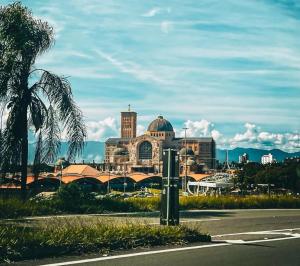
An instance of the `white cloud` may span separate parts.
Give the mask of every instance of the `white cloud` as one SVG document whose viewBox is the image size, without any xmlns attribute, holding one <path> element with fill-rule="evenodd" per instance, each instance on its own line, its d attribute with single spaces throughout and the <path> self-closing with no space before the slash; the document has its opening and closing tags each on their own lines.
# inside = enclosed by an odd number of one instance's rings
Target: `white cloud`
<svg viewBox="0 0 300 266">
<path fill-rule="evenodd" d="M 169 13 L 167 14 L 171 13 L 171 9 L 170 7 L 164 8 L 155 7 L 151 9 L 150 10 L 143 14 L 141 15 L 144 17 L 153 17 L 159 14 L 164 13 Z"/>
<path fill-rule="evenodd" d="M 137 136 L 139 136 L 145 133 L 146 129 L 143 125 L 137 125 Z"/>
<path fill-rule="evenodd" d="M 163 84 L 166 84 L 167 82 L 159 77 L 159 76 L 152 71 L 148 70 L 137 64 L 133 62 L 129 61 L 121 61 L 115 58 L 109 54 L 103 52 L 103 51 L 98 50 L 94 51 L 101 57 L 108 61 L 120 71 L 124 73 L 126 73 L 130 74 L 134 77 L 139 80 L 146 81 L 150 81 Z"/>
<path fill-rule="evenodd" d="M 217 144 L 217 148 L 231 148 L 240 147 L 268 149 L 274 149 L 276 148 L 284 150 L 288 152 L 300 151 L 300 135 L 297 133 L 274 133 L 265 131 L 261 131 L 257 125 L 250 123 L 245 123 L 245 132 L 241 133 L 237 133 L 232 137 L 226 137 L 223 133 L 216 129 L 213 123 L 204 119 L 197 121 L 187 120 L 183 125 L 188 128 L 187 130 L 187 137 L 213 137 Z M 93 121 L 87 122 L 88 140 L 103 141 L 110 137 L 120 137 L 120 129 L 116 120 L 112 117 L 108 117 L 97 122 Z M 139 124 L 137 127 L 137 136 L 143 135 L 147 128 L 143 125 Z M 177 136 L 184 137 L 184 129 L 173 128 Z"/>
<path fill-rule="evenodd" d="M 187 129 L 187 131 L 186 133 L 188 137 L 206 137 L 211 136 L 216 139 L 221 139 L 222 135 L 218 130 L 214 129 L 214 124 L 204 119 L 197 121 L 187 120 L 184 124 L 184 125 Z M 182 130 L 178 132 L 181 137 L 184 137 L 185 132 L 183 131 L 185 130 Z"/>
<path fill-rule="evenodd" d="M 150 10 L 142 15 L 144 17 L 152 17 L 158 14 L 161 10 L 160 8 L 154 8 Z"/>
<path fill-rule="evenodd" d="M 99 122 L 94 122 L 90 121 L 86 123 L 87 129 L 88 140 L 103 141 L 110 137 L 117 137 L 119 136 L 119 132 L 116 120 L 112 117 L 108 117 L 103 120 L 97 121 Z"/>
<path fill-rule="evenodd" d="M 173 27 L 173 23 L 170 21 L 162 21 L 160 25 L 161 30 L 162 32 L 167 34 L 171 31 Z"/>
<path fill-rule="evenodd" d="M 213 137 L 216 142 L 222 141 L 223 135 L 224 134 L 222 134 L 217 130 L 213 129 L 211 132 L 211 136 Z"/>
<path fill-rule="evenodd" d="M 299 151 L 300 148 L 299 135 L 298 133 L 274 133 L 265 131 L 261 131 L 255 124 L 246 123 L 245 126 L 246 131 L 243 133 L 237 133 L 233 138 L 229 140 L 229 144 L 231 147 L 235 147 L 239 146 L 243 147 L 266 148 L 276 148 L 291 152 L 295 151 Z"/>
<path fill-rule="evenodd" d="M 244 133 L 240 134 L 236 134 L 232 140 L 233 143 L 246 142 L 247 142 L 251 143 L 255 141 L 257 137 L 257 130 L 256 125 L 250 123 L 246 123 L 245 125 L 246 131 Z"/>
</svg>

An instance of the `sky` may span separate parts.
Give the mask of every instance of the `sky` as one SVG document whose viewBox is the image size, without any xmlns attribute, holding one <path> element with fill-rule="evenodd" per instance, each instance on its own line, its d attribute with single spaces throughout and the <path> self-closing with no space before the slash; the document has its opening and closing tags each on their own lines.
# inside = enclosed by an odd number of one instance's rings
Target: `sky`
<svg viewBox="0 0 300 266">
<path fill-rule="evenodd" d="M 288 151 L 300 151 L 299 139 L 300 123 L 300 0 L 166 0 L 162 1 L 122 0 L 74 0 L 70 1 L 52 0 L 25 0 L 21 2 L 30 8 L 35 16 L 50 23 L 55 31 L 55 45 L 36 62 L 36 66 L 70 78 L 75 99 L 84 115 L 88 130 L 88 139 L 102 141 L 110 137 L 119 137 L 120 111 L 126 111 L 129 103 L 138 114 L 138 134 L 144 133 L 149 123 L 160 114 L 171 122 L 178 136 L 183 136 L 183 127 L 188 127 L 187 136 L 214 136 L 219 148 L 249 147 L 270 149 L 279 148 Z M 0 0 L 0 5 L 5 5 L 13 1 Z"/>
</svg>

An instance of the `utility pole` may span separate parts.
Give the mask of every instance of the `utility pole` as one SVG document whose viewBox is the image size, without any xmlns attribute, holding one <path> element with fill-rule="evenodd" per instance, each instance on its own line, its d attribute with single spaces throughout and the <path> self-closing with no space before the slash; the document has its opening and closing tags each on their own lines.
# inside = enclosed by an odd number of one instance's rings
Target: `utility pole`
<svg viewBox="0 0 300 266">
<path fill-rule="evenodd" d="M 187 143 L 186 132 L 188 128 L 186 127 L 183 128 L 183 129 L 185 132 L 184 138 L 185 140 L 185 173 L 182 184 L 182 194 L 185 194 L 187 191 L 187 187 L 186 189 L 187 183 Z"/>
<path fill-rule="evenodd" d="M 108 179 L 107 190 L 107 194 L 111 193 L 110 192 L 110 165 L 108 162 Z"/>
</svg>

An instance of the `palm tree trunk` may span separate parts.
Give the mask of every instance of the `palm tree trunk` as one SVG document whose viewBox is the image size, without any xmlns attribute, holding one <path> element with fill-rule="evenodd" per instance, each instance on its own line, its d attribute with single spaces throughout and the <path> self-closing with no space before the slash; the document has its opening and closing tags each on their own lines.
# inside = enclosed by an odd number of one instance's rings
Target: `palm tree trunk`
<svg viewBox="0 0 300 266">
<path fill-rule="evenodd" d="M 24 111 L 22 119 L 22 125 L 23 123 L 22 130 L 23 130 L 21 148 L 21 192 L 23 200 L 25 200 L 27 195 L 27 176 L 28 156 L 28 134 L 27 115 L 27 109 L 26 107 L 26 111 Z"/>
</svg>

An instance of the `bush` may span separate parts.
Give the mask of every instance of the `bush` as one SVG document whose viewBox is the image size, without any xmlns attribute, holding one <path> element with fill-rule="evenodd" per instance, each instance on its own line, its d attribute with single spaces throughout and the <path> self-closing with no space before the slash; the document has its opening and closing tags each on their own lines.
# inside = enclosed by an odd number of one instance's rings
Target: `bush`
<svg viewBox="0 0 300 266">
<path fill-rule="evenodd" d="M 115 224 L 109 221 L 104 222 L 100 219 L 92 222 L 82 219 L 52 219 L 46 221 L 38 227 L 20 227 L 13 225 L 0 227 L 0 261 L 27 259 L 31 259 L 68 254 L 79 254 L 85 252 L 97 252 L 104 253 L 108 251 L 122 249 L 127 249 L 144 246 L 150 246 L 172 244 L 182 244 L 190 242 L 203 241 L 211 241 L 210 236 L 201 234 L 198 229 L 191 229 L 181 226 L 168 227 L 126 223 L 119 224 Z"/>
<path fill-rule="evenodd" d="M 51 199 L 34 199 L 29 201 L 23 202 L 19 198 L 0 199 L 0 218 L 17 218 L 27 216 L 49 215 L 62 214 L 81 214 L 111 212 L 128 212 L 151 211 L 156 211 L 160 210 L 160 197 L 141 198 L 115 199 L 105 197 L 100 199 L 95 198 L 93 195 L 84 190 L 79 186 L 75 184 L 71 184 L 61 187 L 59 190 Z M 198 196 L 180 197 L 180 206 L 181 210 L 196 209 L 235 209 L 240 208 L 244 209 L 251 208 L 300 208 L 300 198 L 293 196 L 273 196 L 269 197 L 265 195 L 259 196 Z"/>
</svg>

